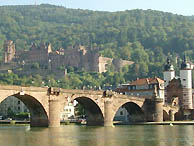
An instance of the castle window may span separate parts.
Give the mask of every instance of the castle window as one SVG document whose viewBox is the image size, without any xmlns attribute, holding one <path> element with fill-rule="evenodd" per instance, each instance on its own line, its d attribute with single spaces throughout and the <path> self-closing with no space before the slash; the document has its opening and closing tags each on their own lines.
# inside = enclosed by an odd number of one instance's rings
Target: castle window
<svg viewBox="0 0 194 146">
<path fill-rule="evenodd" d="M 20 104 L 20 101 L 18 101 L 18 104 Z"/>
<path fill-rule="evenodd" d="M 109 64 L 105 64 L 105 69 L 107 70 L 109 68 Z"/>
<path fill-rule="evenodd" d="M 18 109 L 20 112 L 20 107 L 18 105 Z"/>
<path fill-rule="evenodd" d="M 186 94 L 183 95 L 186 96 Z"/>
<path fill-rule="evenodd" d="M 186 81 L 186 79 L 183 79 L 183 81 Z"/>
</svg>

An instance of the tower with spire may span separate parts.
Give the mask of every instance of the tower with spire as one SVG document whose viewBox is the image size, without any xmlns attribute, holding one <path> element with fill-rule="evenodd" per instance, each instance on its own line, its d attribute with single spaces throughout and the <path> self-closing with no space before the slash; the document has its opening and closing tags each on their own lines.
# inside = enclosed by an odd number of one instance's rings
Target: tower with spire
<svg viewBox="0 0 194 146">
<path fill-rule="evenodd" d="M 184 56 L 184 58 L 181 64 L 180 73 L 180 77 L 182 88 L 182 94 L 181 107 L 184 109 L 191 109 L 193 108 L 192 101 L 192 70 L 191 66 L 187 61 L 186 56 Z"/>
<path fill-rule="evenodd" d="M 174 68 L 169 59 L 167 59 L 167 62 L 164 67 L 164 71 L 163 74 L 164 78 L 165 96 L 165 101 L 172 102 L 172 99 L 173 101 L 174 97 L 169 97 L 172 96 L 178 97 L 178 101 L 180 108 L 184 110 L 193 109 L 192 92 L 192 69 L 191 64 L 187 62 L 186 56 L 184 56 L 184 58 L 181 64 L 180 69 L 180 77 L 178 78 L 176 77 L 175 79 L 175 73 Z M 170 94 L 172 93 L 173 95 Z M 176 82 L 176 86 L 175 84 Z M 173 86 L 173 90 L 172 88 Z"/>
<path fill-rule="evenodd" d="M 171 63 L 169 58 L 167 58 L 167 62 L 164 67 L 164 73 L 163 71 L 164 81 L 164 88 L 166 88 L 171 80 L 175 77 L 175 74 L 174 67 Z"/>
</svg>

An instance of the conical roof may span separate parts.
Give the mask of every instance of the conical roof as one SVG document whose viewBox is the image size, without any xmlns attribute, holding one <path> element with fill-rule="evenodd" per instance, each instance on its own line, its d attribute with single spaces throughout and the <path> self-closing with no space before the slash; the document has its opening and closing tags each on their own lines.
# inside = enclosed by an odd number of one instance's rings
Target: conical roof
<svg viewBox="0 0 194 146">
<path fill-rule="evenodd" d="M 191 69 L 191 65 L 187 62 L 186 56 L 184 54 L 184 58 L 181 64 L 181 68 L 179 69 L 183 70 L 187 69 Z"/>
<path fill-rule="evenodd" d="M 164 71 L 174 71 L 174 67 L 171 63 L 169 58 L 167 58 L 167 62 L 164 67 Z"/>
</svg>

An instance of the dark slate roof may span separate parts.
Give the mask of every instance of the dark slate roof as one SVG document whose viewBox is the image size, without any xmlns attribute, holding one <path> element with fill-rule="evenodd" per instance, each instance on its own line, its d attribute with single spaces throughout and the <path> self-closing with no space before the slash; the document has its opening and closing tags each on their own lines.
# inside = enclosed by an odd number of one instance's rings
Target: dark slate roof
<svg viewBox="0 0 194 146">
<path fill-rule="evenodd" d="M 174 68 L 172 64 L 171 63 L 169 58 L 167 58 L 167 62 L 165 66 L 164 67 L 164 71 L 169 71 L 174 70 Z"/>
</svg>

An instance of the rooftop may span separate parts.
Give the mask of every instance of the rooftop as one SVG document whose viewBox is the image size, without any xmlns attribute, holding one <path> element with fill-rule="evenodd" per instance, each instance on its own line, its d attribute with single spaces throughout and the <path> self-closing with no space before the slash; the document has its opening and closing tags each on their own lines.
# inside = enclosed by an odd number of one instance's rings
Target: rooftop
<svg viewBox="0 0 194 146">
<path fill-rule="evenodd" d="M 141 85 L 152 84 L 159 83 L 163 83 L 165 82 L 161 79 L 156 77 L 154 78 L 146 78 L 138 79 L 134 81 L 133 81 L 128 85 Z"/>
</svg>

